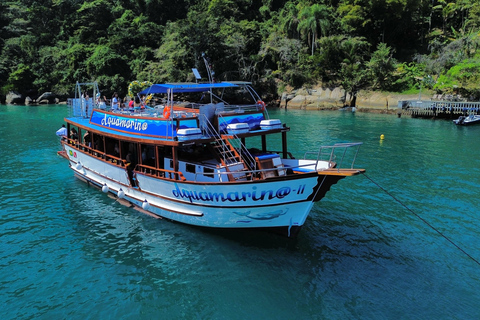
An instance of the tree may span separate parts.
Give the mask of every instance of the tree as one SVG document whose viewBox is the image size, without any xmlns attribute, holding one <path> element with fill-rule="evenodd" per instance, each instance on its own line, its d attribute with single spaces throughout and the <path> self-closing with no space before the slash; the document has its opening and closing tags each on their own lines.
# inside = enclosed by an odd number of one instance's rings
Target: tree
<svg viewBox="0 0 480 320">
<path fill-rule="evenodd" d="M 189 52 L 186 47 L 182 33 L 181 23 L 172 22 L 167 24 L 165 34 L 162 45 L 156 50 L 155 55 L 156 61 L 151 61 L 143 71 L 138 74 L 136 78 L 144 81 L 159 82 L 167 82 L 186 81 L 188 73 L 191 72 L 191 64 L 189 67 Z"/>
<path fill-rule="evenodd" d="M 339 43 L 342 53 L 343 60 L 340 65 L 339 76 L 340 84 L 346 92 L 350 93 L 352 98 L 350 102 L 350 106 L 356 106 L 356 99 L 358 90 L 365 87 L 367 84 L 368 74 L 368 70 L 365 65 L 365 59 L 368 55 L 369 47 L 369 43 L 363 38 L 355 37 L 357 38 L 345 38 Z"/>
<path fill-rule="evenodd" d="M 299 38 L 298 28 L 299 20 L 298 18 L 299 14 L 297 6 L 293 3 L 289 1 L 285 5 L 279 12 L 279 24 L 281 25 L 281 29 L 288 37 L 293 38 Z"/>
<path fill-rule="evenodd" d="M 372 55 L 370 59 L 366 64 L 370 79 L 372 82 L 372 88 L 376 89 L 387 90 L 391 89 L 393 82 L 394 82 L 393 75 L 395 68 L 396 61 L 393 59 L 392 55 L 391 48 L 384 43 L 380 43 L 377 47 L 377 49 Z"/>
<path fill-rule="evenodd" d="M 78 38 L 80 42 L 88 44 L 97 43 L 100 41 L 107 41 L 108 37 L 107 31 L 109 26 L 113 21 L 114 19 L 110 9 L 111 4 L 106 0 L 94 0 L 92 1 L 85 1 L 77 11 L 78 16 L 74 23 L 75 29 L 75 34 Z"/>
<path fill-rule="evenodd" d="M 317 30 L 320 29 L 321 36 L 325 36 L 327 29 L 329 25 L 328 16 L 328 8 L 324 5 L 315 4 L 313 5 L 304 7 L 299 11 L 298 16 L 299 23 L 297 29 L 307 36 L 308 40 L 312 47 L 311 55 L 313 56 L 315 46 L 317 38 Z"/>
</svg>

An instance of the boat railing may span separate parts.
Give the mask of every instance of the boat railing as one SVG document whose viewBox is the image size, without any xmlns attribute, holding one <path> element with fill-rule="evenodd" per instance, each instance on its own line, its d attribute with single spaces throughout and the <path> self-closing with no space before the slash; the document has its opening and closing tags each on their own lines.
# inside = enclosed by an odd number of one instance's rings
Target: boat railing
<svg viewBox="0 0 480 320">
<path fill-rule="evenodd" d="M 287 168 L 286 167 L 280 168 L 275 168 L 262 169 L 258 169 L 245 171 L 246 177 L 251 177 L 246 180 L 251 180 L 256 178 L 257 176 L 257 179 L 267 172 L 277 172 L 280 170 L 284 172 L 286 172 Z M 205 180 L 199 180 L 199 177 L 211 177 L 215 175 L 218 176 L 221 181 L 223 181 L 222 177 L 225 176 L 225 181 L 231 181 L 227 178 L 232 175 L 232 172 L 224 171 L 217 171 L 213 173 L 205 173 L 203 172 L 195 173 L 194 178 L 194 182 L 203 181 Z"/>
<path fill-rule="evenodd" d="M 108 162 L 119 165 L 123 167 L 127 166 L 126 165 L 126 160 L 107 153 L 101 150 L 95 149 L 86 145 L 82 143 L 78 140 L 70 138 L 66 138 L 67 144 L 68 144 L 74 147 L 79 150 L 86 152 L 95 157 L 100 158 Z"/>
<path fill-rule="evenodd" d="M 95 106 L 93 102 L 93 98 L 86 99 L 84 98 L 69 98 L 68 100 L 67 98 L 67 103 L 69 110 L 69 117 L 84 118 L 88 118 L 90 117 Z"/>
<path fill-rule="evenodd" d="M 247 104 L 245 105 L 225 105 L 224 108 L 224 112 L 233 113 L 253 112 L 263 111 L 263 106 L 259 104 Z"/>
<path fill-rule="evenodd" d="M 305 152 L 303 160 L 316 160 L 315 170 L 317 170 L 320 161 L 327 161 L 329 168 L 336 167 L 339 171 L 343 166 L 344 162 L 351 161 L 350 168 L 353 169 L 360 146 L 364 143 L 361 142 L 357 142 L 353 143 L 339 143 L 329 146 L 321 146 L 317 152 Z"/>
<path fill-rule="evenodd" d="M 150 166 L 141 164 L 137 164 L 134 171 L 142 173 L 150 176 L 164 178 L 179 181 L 186 181 L 186 178 L 184 176 L 182 172 L 167 169 L 157 168 Z"/>
<path fill-rule="evenodd" d="M 229 159 L 235 159 L 236 156 L 229 146 L 225 142 L 219 133 L 205 115 L 200 115 L 202 118 L 203 127 L 202 125 L 203 135 L 215 139 L 218 154 L 222 159 L 225 164 L 230 164 L 228 163 L 232 161 Z"/>
<path fill-rule="evenodd" d="M 248 168 L 250 169 L 254 169 L 256 167 L 256 163 L 255 159 L 252 154 L 248 151 L 247 147 L 243 144 L 240 138 L 235 134 L 230 134 L 228 135 L 232 137 L 229 141 L 231 145 L 235 148 L 240 156 L 241 159 L 246 163 Z M 223 119 L 222 115 L 219 114 L 218 117 L 219 119 Z"/>
</svg>

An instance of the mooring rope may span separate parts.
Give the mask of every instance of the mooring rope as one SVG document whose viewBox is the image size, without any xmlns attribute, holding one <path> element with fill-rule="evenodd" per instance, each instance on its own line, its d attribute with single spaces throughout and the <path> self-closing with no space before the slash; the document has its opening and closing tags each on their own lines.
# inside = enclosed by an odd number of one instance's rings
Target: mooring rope
<svg viewBox="0 0 480 320">
<path fill-rule="evenodd" d="M 369 180 L 397 202 L 407 210 L 436 232 L 445 239 L 449 242 L 455 247 L 467 256 L 472 260 L 480 266 L 480 262 L 469 254 L 452 240 L 445 235 L 431 224 L 415 212 L 389 192 L 384 188 L 363 172 L 363 175 Z"/>
</svg>

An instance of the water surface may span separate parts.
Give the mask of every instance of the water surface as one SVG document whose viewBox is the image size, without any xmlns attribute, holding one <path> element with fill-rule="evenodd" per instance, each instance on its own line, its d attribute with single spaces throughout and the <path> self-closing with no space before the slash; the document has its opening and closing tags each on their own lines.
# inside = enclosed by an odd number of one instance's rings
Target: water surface
<svg viewBox="0 0 480 320">
<path fill-rule="evenodd" d="M 436 121 L 374 114 L 333 111 L 270 110 L 271 118 L 279 118 L 291 128 L 288 143 L 295 156 L 300 158 L 304 151 L 339 142 L 364 141 L 355 165 L 367 169 L 367 176 L 381 186 L 384 191 L 364 176 L 341 180 L 313 210 L 297 240 L 259 232 L 208 231 L 150 217 L 122 205 L 107 195 L 75 179 L 66 161 L 55 154 L 60 144 L 55 134 L 67 113 L 66 106 L 0 106 L 0 299 L 3 303 L 1 319 L 252 319 L 480 319 L 480 266 L 414 215 L 420 216 L 476 259 L 480 261 L 479 214 L 480 127 L 457 127 L 445 120 Z M 280 147 L 280 141 L 268 141 L 270 145 Z"/>
</svg>

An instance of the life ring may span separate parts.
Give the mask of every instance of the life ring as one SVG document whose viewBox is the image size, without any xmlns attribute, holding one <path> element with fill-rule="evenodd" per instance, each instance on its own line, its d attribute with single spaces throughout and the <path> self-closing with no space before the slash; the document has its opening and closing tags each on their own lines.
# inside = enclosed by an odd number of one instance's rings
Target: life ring
<svg viewBox="0 0 480 320">
<path fill-rule="evenodd" d="M 261 109 L 262 111 L 265 110 L 266 105 L 265 102 L 261 101 L 263 100 L 258 100 L 260 101 L 257 101 L 257 104 L 261 106 Z"/>
<path fill-rule="evenodd" d="M 170 117 L 170 108 L 166 107 L 165 107 L 163 111 L 163 116 L 165 119 L 169 119 Z"/>
</svg>

